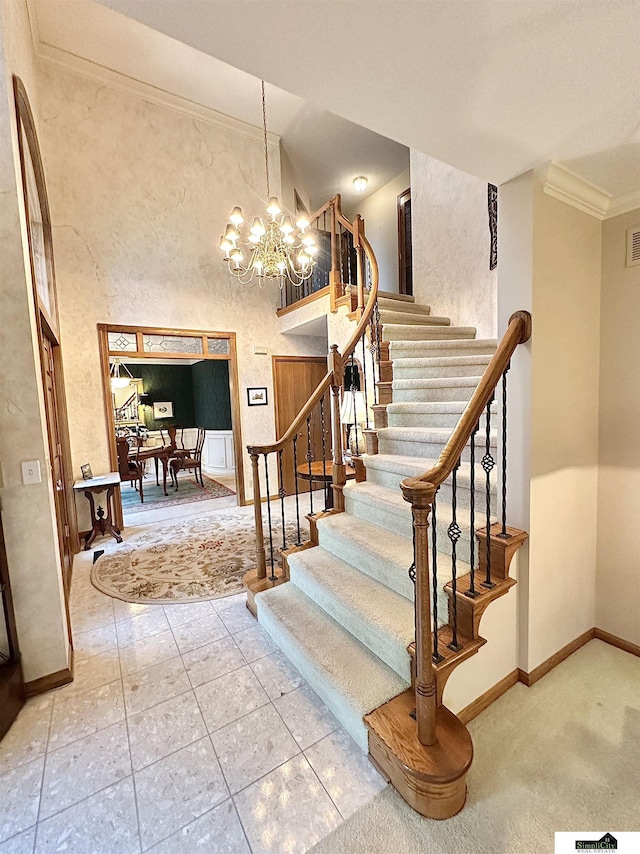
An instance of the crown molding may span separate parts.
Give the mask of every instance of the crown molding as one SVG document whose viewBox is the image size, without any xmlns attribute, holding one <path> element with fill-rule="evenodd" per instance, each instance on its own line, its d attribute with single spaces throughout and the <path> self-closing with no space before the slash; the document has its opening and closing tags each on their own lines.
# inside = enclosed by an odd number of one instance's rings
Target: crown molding
<svg viewBox="0 0 640 854">
<path fill-rule="evenodd" d="M 262 129 L 193 101 L 91 61 L 38 40 L 35 51 L 39 61 L 77 74 L 94 82 L 105 85 L 124 93 L 134 95 L 146 101 L 250 139 L 259 142 L 263 142 L 263 133 Z M 268 145 L 275 149 L 279 147 L 280 135 L 268 131 Z"/>
<path fill-rule="evenodd" d="M 640 190 L 623 196 L 615 197 L 573 172 L 565 166 L 555 162 L 551 162 L 543 173 L 543 189 L 545 193 L 588 214 L 601 221 L 626 213 L 640 207 Z"/>
<path fill-rule="evenodd" d="M 590 183 L 557 162 L 550 162 L 543 177 L 543 189 L 545 193 L 601 221 L 605 219 L 611 203 L 611 196 L 600 188 Z"/>
<path fill-rule="evenodd" d="M 640 208 L 640 191 L 638 191 L 622 196 L 613 198 L 605 219 L 607 219 L 621 215 Z"/>
</svg>

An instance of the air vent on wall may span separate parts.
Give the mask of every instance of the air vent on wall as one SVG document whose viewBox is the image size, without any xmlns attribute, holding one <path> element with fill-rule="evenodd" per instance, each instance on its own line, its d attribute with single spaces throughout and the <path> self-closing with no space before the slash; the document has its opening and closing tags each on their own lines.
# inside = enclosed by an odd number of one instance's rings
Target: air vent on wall
<svg viewBox="0 0 640 854">
<path fill-rule="evenodd" d="M 627 230 L 626 266 L 640 265 L 640 225 Z"/>
</svg>

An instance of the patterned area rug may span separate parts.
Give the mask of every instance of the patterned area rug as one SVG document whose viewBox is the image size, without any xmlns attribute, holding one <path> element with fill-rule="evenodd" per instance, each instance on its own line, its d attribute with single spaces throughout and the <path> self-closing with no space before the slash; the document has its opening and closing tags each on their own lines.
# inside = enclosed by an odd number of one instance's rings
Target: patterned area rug
<svg viewBox="0 0 640 854">
<path fill-rule="evenodd" d="M 226 511 L 211 512 L 205 516 L 189 517 L 179 522 L 152 527 L 136 535 L 98 558 L 92 569 L 91 580 L 96 588 L 111 597 L 134 603 L 184 603 L 219 598 L 243 591 L 242 578 L 245 572 L 255 567 L 255 538 L 253 508 L 244 507 Z M 291 546 L 297 538 L 296 525 L 287 522 L 287 542 Z M 274 548 L 282 542 L 282 524 L 274 524 Z M 308 539 L 306 520 L 302 538 Z M 266 524 L 265 537 L 268 543 Z"/>
<path fill-rule="evenodd" d="M 122 485 L 121 490 L 123 512 L 128 515 L 160 507 L 164 507 L 217 498 L 236 494 L 235 492 L 217 481 L 203 474 L 204 488 L 197 485 L 193 477 L 183 475 L 179 477 L 179 489 L 177 493 L 168 481 L 167 488 L 168 496 L 164 495 L 160 473 L 160 487 L 155 484 L 155 472 L 152 480 L 147 479 L 143 481 L 144 504 L 140 502 L 139 494 L 133 486 Z"/>
</svg>

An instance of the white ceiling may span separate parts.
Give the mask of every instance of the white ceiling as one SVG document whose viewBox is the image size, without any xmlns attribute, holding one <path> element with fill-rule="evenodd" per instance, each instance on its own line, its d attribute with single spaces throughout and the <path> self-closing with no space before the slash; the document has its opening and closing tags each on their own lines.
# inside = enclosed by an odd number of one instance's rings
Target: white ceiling
<svg viewBox="0 0 640 854">
<path fill-rule="evenodd" d="M 31 0 L 30 9 L 34 31 L 40 44 L 118 72 L 135 81 L 139 81 L 256 126 L 262 126 L 260 82 L 257 78 L 90 0 Z M 342 192 L 345 209 L 358 196 L 351 187 L 353 178 L 364 173 L 369 179 L 368 196 L 409 167 L 409 153 L 406 147 L 317 107 L 301 98 L 275 86 L 266 85 L 268 129 L 282 137 L 282 144 L 311 199 L 312 208 L 317 208 L 337 192 Z"/>
<path fill-rule="evenodd" d="M 98 0 L 163 33 L 292 92 L 311 103 L 497 184 L 550 160 L 558 161 L 615 197 L 640 190 L 640 0 L 517 0 L 377 0 L 293 2 L 269 0 Z"/>
</svg>

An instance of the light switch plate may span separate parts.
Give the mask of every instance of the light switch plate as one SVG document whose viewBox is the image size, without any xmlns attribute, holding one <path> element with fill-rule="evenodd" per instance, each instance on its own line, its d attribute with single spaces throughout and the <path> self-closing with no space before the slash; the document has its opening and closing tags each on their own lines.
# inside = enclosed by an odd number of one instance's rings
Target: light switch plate
<svg viewBox="0 0 640 854">
<path fill-rule="evenodd" d="M 21 463 L 22 475 L 22 481 L 24 485 L 37 484 L 41 483 L 41 475 L 40 460 L 32 460 L 30 461 L 24 461 Z"/>
</svg>

